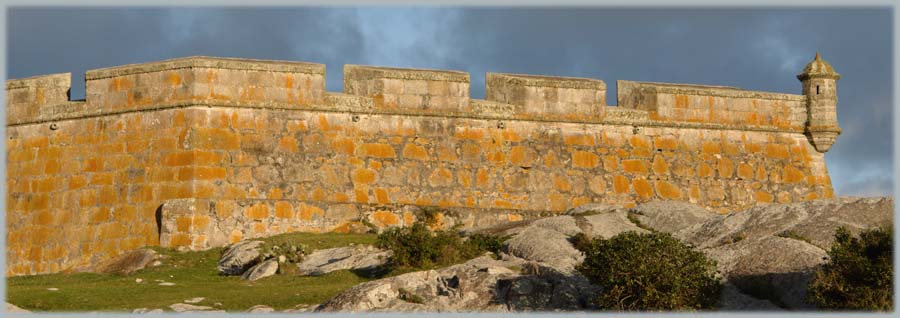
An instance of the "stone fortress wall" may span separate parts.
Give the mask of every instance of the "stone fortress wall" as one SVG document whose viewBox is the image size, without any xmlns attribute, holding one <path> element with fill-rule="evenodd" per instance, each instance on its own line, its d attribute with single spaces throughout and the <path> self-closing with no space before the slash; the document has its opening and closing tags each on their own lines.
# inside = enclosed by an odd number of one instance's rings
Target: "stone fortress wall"
<svg viewBox="0 0 900 318">
<path fill-rule="evenodd" d="M 85 101 L 69 100 L 70 74 L 57 74 L 7 81 L 7 276 L 86 270 L 125 251 L 148 245 L 204 249 L 250 238 L 295 231 L 347 231 L 364 220 L 381 227 L 411 224 L 415 217 L 409 206 L 446 208 L 441 222 L 474 227 L 556 213 L 593 201 L 628 206 L 651 200 L 684 200 L 724 212 L 741 210 L 759 203 L 800 201 L 834 196 L 823 155 L 839 131 L 834 113 L 837 99 L 833 95 L 837 76 L 807 76 L 804 90 L 816 86 L 821 96 L 757 92 L 728 87 L 618 81 L 618 107 L 607 107 L 603 80 L 487 73 L 486 100 L 470 99 L 469 74 L 462 72 L 345 65 L 343 94 L 325 91 L 325 65 L 309 63 L 202 57 L 185 58 L 87 71 Z"/>
</svg>

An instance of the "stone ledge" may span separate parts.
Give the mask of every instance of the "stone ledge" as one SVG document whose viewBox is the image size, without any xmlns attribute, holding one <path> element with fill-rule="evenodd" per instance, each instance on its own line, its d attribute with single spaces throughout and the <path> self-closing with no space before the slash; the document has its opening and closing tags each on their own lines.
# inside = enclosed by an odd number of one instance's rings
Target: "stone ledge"
<svg viewBox="0 0 900 318">
<path fill-rule="evenodd" d="M 569 77 L 560 77 L 522 74 L 498 73 L 487 72 L 486 77 L 486 82 L 491 83 L 497 81 L 501 81 L 508 84 L 527 86 L 564 88 L 585 89 L 605 90 L 607 85 L 601 80 L 587 78 Z"/>
<path fill-rule="evenodd" d="M 649 120 L 649 114 L 647 111 L 632 109 L 617 107 L 606 107 L 606 119 L 611 120 L 625 121 L 632 120 L 638 122 L 643 122 Z"/>
<path fill-rule="evenodd" d="M 636 94 L 646 94 L 661 93 L 676 94 L 698 96 L 712 96 L 736 98 L 753 98 L 775 100 L 804 101 L 806 96 L 793 94 L 745 90 L 736 87 L 707 85 L 667 83 L 655 82 L 640 82 L 634 81 L 618 80 L 617 84 L 619 100 L 623 100 L 623 97 L 636 93 L 631 91 L 637 90 Z"/>
<path fill-rule="evenodd" d="M 371 109 L 375 106 L 372 98 L 361 96 L 341 93 L 325 92 L 325 105 L 333 106 L 335 110 L 364 110 Z"/>
<path fill-rule="evenodd" d="M 6 81 L 6 89 L 8 90 L 12 89 L 36 87 L 62 87 L 71 88 L 71 73 L 54 73 L 56 74 L 41 75 L 18 79 L 10 79 Z"/>
<path fill-rule="evenodd" d="M 469 74 L 465 72 L 448 70 L 416 69 L 410 68 L 401 68 L 383 67 L 347 64 L 344 65 L 345 83 L 349 78 L 358 79 L 366 79 L 385 78 L 411 80 L 419 80 L 442 81 L 470 83 L 470 79 Z"/>
<path fill-rule="evenodd" d="M 114 77 L 167 70 L 189 68 L 210 68 L 240 70 L 265 71 L 297 73 L 325 74 L 325 64 L 303 62 L 251 59 L 227 58 L 200 56 L 190 56 L 192 57 L 179 58 L 148 63 L 141 63 L 90 70 L 85 73 L 86 80 L 90 80 Z"/>
<path fill-rule="evenodd" d="M 331 105 L 310 105 L 298 108 L 293 105 L 270 103 L 263 105 L 216 103 L 189 101 L 182 102 L 157 105 L 152 108 L 147 108 L 107 112 L 101 112 L 91 109 L 86 109 L 82 112 L 57 114 L 30 121 L 24 120 L 13 123 L 7 123 L 7 127 L 12 127 L 47 123 L 56 121 L 73 120 L 96 117 L 111 116 L 128 113 L 158 111 L 176 108 L 188 108 L 192 107 L 211 108 L 234 108 L 255 109 L 275 111 L 301 111 L 373 115 L 423 117 L 441 117 L 451 119 L 493 120 L 512 121 L 563 123 L 598 125 L 610 125 L 652 127 L 663 127 L 697 129 L 728 130 L 769 132 L 792 133 L 803 134 L 805 129 L 787 128 L 778 128 L 743 126 L 712 123 L 672 122 L 646 119 L 645 111 L 624 109 L 618 109 L 609 106 L 606 110 L 615 109 L 604 117 L 592 117 L 580 119 L 572 118 L 538 118 L 519 115 L 510 115 L 499 112 L 468 113 L 458 112 L 434 113 L 421 110 L 407 110 L 401 111 L 376 109 L 348 109 Z M 351 104 L 355 102 L 340 96 L 331 96 L 329 100 L 342 99 Z M 370 98 L 363 97 L 359 101 L 361 105 L 367 105 Z"/>
</svg>

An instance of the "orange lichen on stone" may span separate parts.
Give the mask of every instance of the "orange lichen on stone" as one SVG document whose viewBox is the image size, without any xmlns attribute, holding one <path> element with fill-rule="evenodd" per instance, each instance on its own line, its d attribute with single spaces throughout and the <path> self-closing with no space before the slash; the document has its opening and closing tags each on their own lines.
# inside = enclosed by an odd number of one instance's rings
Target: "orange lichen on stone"
<svg viewBox="0 0 900 318">
<path fill-rule="evenodd" d="M 603 156 L 603 168 L 608 172 L 610 172 L 618 170 L 619 164 L 619 159 L 617 156 L 613 155 L 606 155 L 608 156 Z"/>
<path fill-rule="evenodd" d="M 279 140 L 278 147 L 279 150 L 292 153 L 299 151 L 299 147 L 296 139 L 289 136 L 285 136 Z"/>
<path fill-rule="evenodd" d="M 642 174 L 648 174 L 648 169 L 647 164 L 642 160 L 622 160 L 622 163 L 624 171 L 627 172 Z"/>
<path fill-rule="evenodd" d="M 301 203 L 299 209 L 298 217 L 304 221 L 310 221 L 316 216 L 324 216 L 324 211 L 318 207 L 309 204 Z"/>
<path fill-rule="evenodd" d="M 352 179 L 354 183 L 363 184 L 369 184 L 374 182 L 376 175 L 375 171 L 369 169 L 363 168 L 358 168 L 353 170 L 353 174 Z"/>
<path fill-rule="evenodd" d="M 719 177 L 724 178 L 731 178 L 734 171 L 734 165 L 732 161 L 726 157 L 723 157 L 718 160 L 717 165 L 717 169 L 719 173 Z"/>
<path fill-rule="evenodd" d="M 279 201 L 275 203 L 275 213 L 276 217 L 280 218 L 289 219 L 294 217 L 293 207 L 289 202 L 285 201 Z"/>
<path fill-rule="evenodd" d="M 675 150 L 677 147 L 677 139 L 672 136 L 655 136 L 653 139 L 654 144 L 657 149 L 666 150 Z"/>
<path fill-rule="evenodd" d="M 390 203 L 390 202 L 387 190 L 383 188 L 375 188 L 374 191 L 376 199 L 376 201 L 380 204 L 386 204 Z"/>
<path fill-rule="evenodd" d="M 362 155 L 365 156 L 379 158 L 392 158 L 396 157 L 394 149 L 391 145 L 387 144 L 378 144 L 369 143 L 361 145 Z"/>
<path fill-rule="evenodd" d="M 656 175 L 665 175 L 669 174 L 669 165 L 666 161 L 663 156 L 659 155 L 658 155 L 654 157 L 652 164 L 652 169 Z"/>
<path fill-rule="evenodd" d="M 259 220 L 268 218 L 269 214 L 269 209 L 267 203 L 259 203 L 249 207 L 245 211 L 245 216 L 249 218 Z"/>
<path fill-rule="evenodd" d="M 629 140 L 630 145 L 634 148 L 639 149 L 649 150 L 651 147 L 651 142 L 649 137 L 640 135 L 633 135 Z"/>
<path fill-rule="evenodd" d="M 526 150 L 524 146 L 516 146 L 511 148 L 509 158 L 510 163 L 514 165 L 521 165 L 525 163 L 526 157 Z"/>
<path fill-rule="evenodd" d="M 453 184 L 453 173 L 449 170 L 444 168 L 440 168 L 434 170 L 429 177 L 429 183 L 434 187 L 444 187 L 449 186 Z"/>
<path fill-rule="evenodd" d="M 636 178 L 632 182 L 635 192 L 643 199 L 648 199 L 654 196 L 654 192 L 653 188 L 651 185 L 646 179 Z"/>
<path fill-rule="evenodd" d="M 418 145 L 411 143 L 407 143 L 403 149 L 402 153 L 404 158 L 407 158 L 419 160 L 428 160 L 428 155 L 426 149 Z"/>
<path fill-rule="evenodd" d="M 379 210 L 372 213 L 372 218 L 374 222 L 378 225 L 385 226 L 394 226 L 400 224 L 400 220 L 398 216 L 393 213 L 389 211 Z"/>
<path fill-rule="evenodd" d="M 484 138 L 485 134 L 484 129 L 474 128 L 464 128 L 461 130 L 456 130 L 455 137 L 460 139 L 475 140 L 479 140 Z"/>
<path fill-rule="evenodd" d="M 765 148 L 765 152 L 766 156 L 770 158 L 781 159 L 788 159 L 790 156 L 787 146 L 779 144 L 775 144 L 769 143 L 771 144 L 766 144 Z"/>
<path fill-rule="evenodd" d="M 783 181 L 786 183 L 795 183 L 803 181 L 806 175 L 800 170 L 790 165 L 784 165 L 784 172 Z"/>
<path fill-rule="evenodd" d="M 721 148 L 721 144 L 718 142 L 703 142 L 701 146 L 701 153 L 706 154 L 713 155 L 722 153 Z"/>
<path fill-rule="evenodd" d="M 357 189 L 354 189 L 355 197 L 355 201 L 358 203 L 368 203 L 369 200 L 368 191 L 364 189 L 359 188 L 355 188 Z"/>
<path fill-rule="evenodd" d="M 738 166 L 737 173 L 738 177 L 745 180 L 749 180 L 753 178 L 754 176 L 754 170 L 752 166 L 746 163 L 739 163 Z"/>
<path fill-rule="evenodd" d="M 656 191 L 662 199 L 680 200 L 682 197 L 682 191 L 676 186 L 666 181 L 660 180 L 655 181 L 656 187 Z"/>
<path fill-rule="evenodd" d="M 698 165 L 697 172 L 698 176 L 703 177 L 707 177 L 712 176 L 713 172 L 712 168 L 707 164 L 705 163 L 701 163 L 699 164 Z"/>
<path fill-rule="evenodd" d="M 627 177 L 620 175 L 615 175 L 613 178 L 613 188 L 614 192 L 619 194 L 626 193 L 630 192 L 630 183 Z"/>
<path fill-rule="evenodd" d="M 572 189 L 570 181 L 566 177 L 558 175 L 555 175 L 553 179 L 554 185 L 554 187 L 558 190 L 562 192 L 567 192 L 571 190 Z"/>
<path fill-rule="evenodd" d="M 592 135 L 580 134 L 575 134 L 573 135 L 567 135 L 563 137 L 564 144 L 569 145 L 573 145 L 592 146 L 595 144 L 595 140 Z"/>
<path fill-rule="evenodd" d="M 767 192 L 763 191 L 756 191 L 755 196 L 757 202 L 765 203 L 769 203 L 773 202 L 774 199 L 773 195 Z"/>
<path fill-rule="evenodd" d="M 576 151 L 572 153 L 572 162 L 573 166 L 580 168 L 593 168 L 599 165 L 600 160 L 599 156 L 591 152 L 581 151 Z"/>
</svg>

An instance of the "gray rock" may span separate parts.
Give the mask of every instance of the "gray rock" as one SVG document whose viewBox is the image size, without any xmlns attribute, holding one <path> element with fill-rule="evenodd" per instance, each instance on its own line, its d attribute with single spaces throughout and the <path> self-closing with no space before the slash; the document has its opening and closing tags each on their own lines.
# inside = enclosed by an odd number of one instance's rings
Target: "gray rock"
<svg viewBox="0 0 900 318">
<path fill-rule="evenodd" d="M 622 208 L 619 206 L 612 205 L 601 203 L 588 203 L 568 210 L 563 214 L 568 215 L 586 215 L 611 212 Z"/>
<path fill-rule="evenodd" d="M 781 308 L 767 300 L 758 299 L 743 293 L 735 286 L 729 282 L 725 282 L 722 287 L 720 296 L 715 306 L 716 310 L 731 311 L 747 311 L 751 310 L 758 311 L 767 311 L 780 310 Z"/>
<path fill-rule="evenodd" d="M 888 197 L 870 198 L 841 197 L 833 199 L 826 199 L 786 204 L 773 204 L 756 206 L 745 211 L 733 212 L 721 218 L 713 218 L 703 223 L 682 229 L 673 235 L 700 247 L 713 247 L 745 239 L 758 239 L 766 236 L 777 235 L 790 231 L 805 237 L 814 245 L 827 249 L 832 242 L 834 232 L 838 226 L 845 226 L 855 233 L 864 229 L 892 225 L 893 209 L 893 199 Z"/>
<path fill-rule="evenodd" d="M 571 235 L 581 232 L 593 237 L 610 237 L 625 231 L 648 232 L 629 221 L 627 209 L 599 205 L 582 208 L 567 215 L 498 225 L 480 232 L 513 235 L 504 245 L 500 260 L 482 257 L 442 269 L 416 272 L 369 282 L 353 287 L 319 306 L 318 311 L 469 311 L 580 310 L 591 309 L 589 302 L 600 291 L 573 268 L 584 258 L 567 240 Z M 640 205 L 632 210 L 640 225 L 664 232 L 671 232 L 675 237 L 694 245 L 716 262 L 724 284 L 717 308 L 723 310 L 815 309 L 805 301 L 805 290 L 811 274 L 827 254 L 823 248 L 830 246 L 835 228 L 846 226 L 853 232 L 892 224 L 893 198 L 838 198 L 798 203 L 764 205 L 722 216 L 683 202 L 655 202 Z"/>
<path fill-rule="evenodd" d="M 714 219 L 722 218 L 723 216 L 715 212 L 691 203 L 680 201 L 653 201 L 638 205 L 629 210 L 632 216 L 639 221 L 642 226 L 648 227 L 661 232 L 672 233 L 682 229 Z"/>
<path fill-rule="evenodd" d="M 632 231 L 640 233 L 645 233 L 649 232 L 628 220 L 627 211 L 623 209 L 609 210 L 603 213 L 595 214 L 584 216 L 575 216 L 576 220 L 581 224 L 585 234 L 589 237 L 593 237 L 610 238 L 623 232 Z"/>
<path fill-rule="evenodd" d="M 264 305 L 255 305 L 247 310 L 248 313 L 268 313 L 276 311 L 271 307 Z"/>
<path fill-rule="evenodd" d="M 295 308 L 288 309 L 281 311 L 284 313 L 297 313 L 310 312 L 316 309 L 319 305 L 318 305 L 301 304 L 294 307 Z"/>
<path fill-rule="evenodd" d="M 169 306 L 169 308 L 176 312 L 181 313 L 208 311 L 212 310 L 214 308 L 207 306 L 201 306 L 181 303 L 177 303 Z"/>
<path fill-rule="evenodd" d="M 568 235 L 541 227 L 529 226 L 522 230 L 512 238 L 505 242 L 502 249 L 505 253 L 527 260 L 545 263 L 566 272 L 572 272 L 575 266 L 583 261 L 583 254 L 572 246 Z"/>
<path fill-rule="evenodd" d="M 8 313 L 31 313 L 31 311 L 23 309 L 17 306 L 10 303 L 6 302 L 5 311 Z"/>
<path fill-rule="evenodd" d="M 355 270 L 370 270 L 378 267 L 384 265 L 392 254 L 391 251 L 382 250 L 369 245 L 358 245 L 345 247 L 317 250 L 306 256 L 298 266 L 299 275 L 322 275 L 333 271 L 346 269 Z"/>
<path fill-rule="evenodd" d="M 770 236 L 761 239 L 744 241 L 707 250 L 707 255 L 719 262 L 719 268 L 724 274 L 728 281 L 744 293 L 762 299 L 767 299 L 778 305 L 792 309 L 814 309 L 815 306 L 806 302 L 806 287 L 816 266 L 822 264 L 827 254 L 824 250 L 802 241 L 774 236 Z"/>
<path fill-rule="evenodd" d="M 137 308 L 139 309 L 134 309 L 131 314 L 162 314 L 164 310 L 160 309 L 159 309 Z"/>
<path fill-rule="evenodd" d="M 158 259 L 158 254 L 152 249 L 143 248 L 124 253 L 110 262 L 100 266 L 100 272 L 105 273 L 113 273 L 126 275 L 142 269 Z"/>
<path fill-rule="evenodd" d="M 276 259 L 269 259 L 258 264 L 254 266 L 248 270 L 243 274 L 241 278 L 245 280 L 253 281 L 273 275 L 277 272 L 278 268 L 278 263 Z"/>
<path fill-rule="evenodd" d="M 570 216 L 556 216 L 533 220 L 520 226 L 513 227 L 499 233 L 501 235 L 515 235 L 529 228 L 541 228 L 569 236 L 573 235 L 582 231 L 578 226 L 574 218 Z"/>
<path fill-rule="evenodd" d="M 224 252 L 217 265 L 217 268 L 219 272 L 225 275 L 240 275 L 255 264 L 256 260 L 260 253 L 258 248 L 264 243 L 261 241 L 241 241 L 231 246 Z"/>
<path fill-rule="evenodd" d="M 184 300 L 184 303 L 193 304 L 199 303 L 205 299 L 205 297 L 196 297 L 190 299 Z"/>
<path fill-rule="evenodd" d="M 440 312 L 483 311 L 562 310 L 582 310 L 587 299 L 591 297 L 587 292 L 596 292 L 596 288 L 586 288 L 587 280 L 577 274 L 571 275 L 546 266 L 512 257 L 502 260 L 496 260 L 488 256 L 483 256 L 464 263 L 437 270 L 420 271 L 360 284 L 340 294 L 320 305 L 315 311 L 342 311 L 359 312 L 382 311 L 415 311 Z M 523 273 L 510 269 L 510 267 L 523 267 Z"/>
</svg>

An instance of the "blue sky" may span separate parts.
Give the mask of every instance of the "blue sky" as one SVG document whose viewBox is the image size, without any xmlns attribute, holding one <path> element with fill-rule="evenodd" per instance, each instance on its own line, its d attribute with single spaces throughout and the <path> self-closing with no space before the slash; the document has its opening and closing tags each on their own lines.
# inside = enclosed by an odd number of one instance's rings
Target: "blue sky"
<svg viewBox="0 0 900 318">
<path fill-rule="evenodd" d="M 889 195 L 893 193 L 892 141 L 892 17 L 890 8 L 699 9 L 553 8 L 420 7 L 392 6 L 344 7 L 194 8 L 92 8 L 88 9 L 12 8 L 8 10 L 7 40 L 8 78 L 63 72 L 73 72 L 72 98 L 84 97 L 83 73 L 90 69 L 193 55 L 200 55 L 308 61 L 327 64 L 327 90 L 341 91 L 343 63 L 461 70 L 471 73 L 472 97 L 484 98 L 484 72 L 508 72 L 598 78 L 608 83 L 608 103 L 615 104 L 615 80 L 630 80 L 729 85 L 748 89 L 800 94 L 800 83 L 795 77 L 818 50 L 844 77 L 838 82 L 839 122 L 844 131 L 825 157 L 838 195 Z"/>
</svg>

